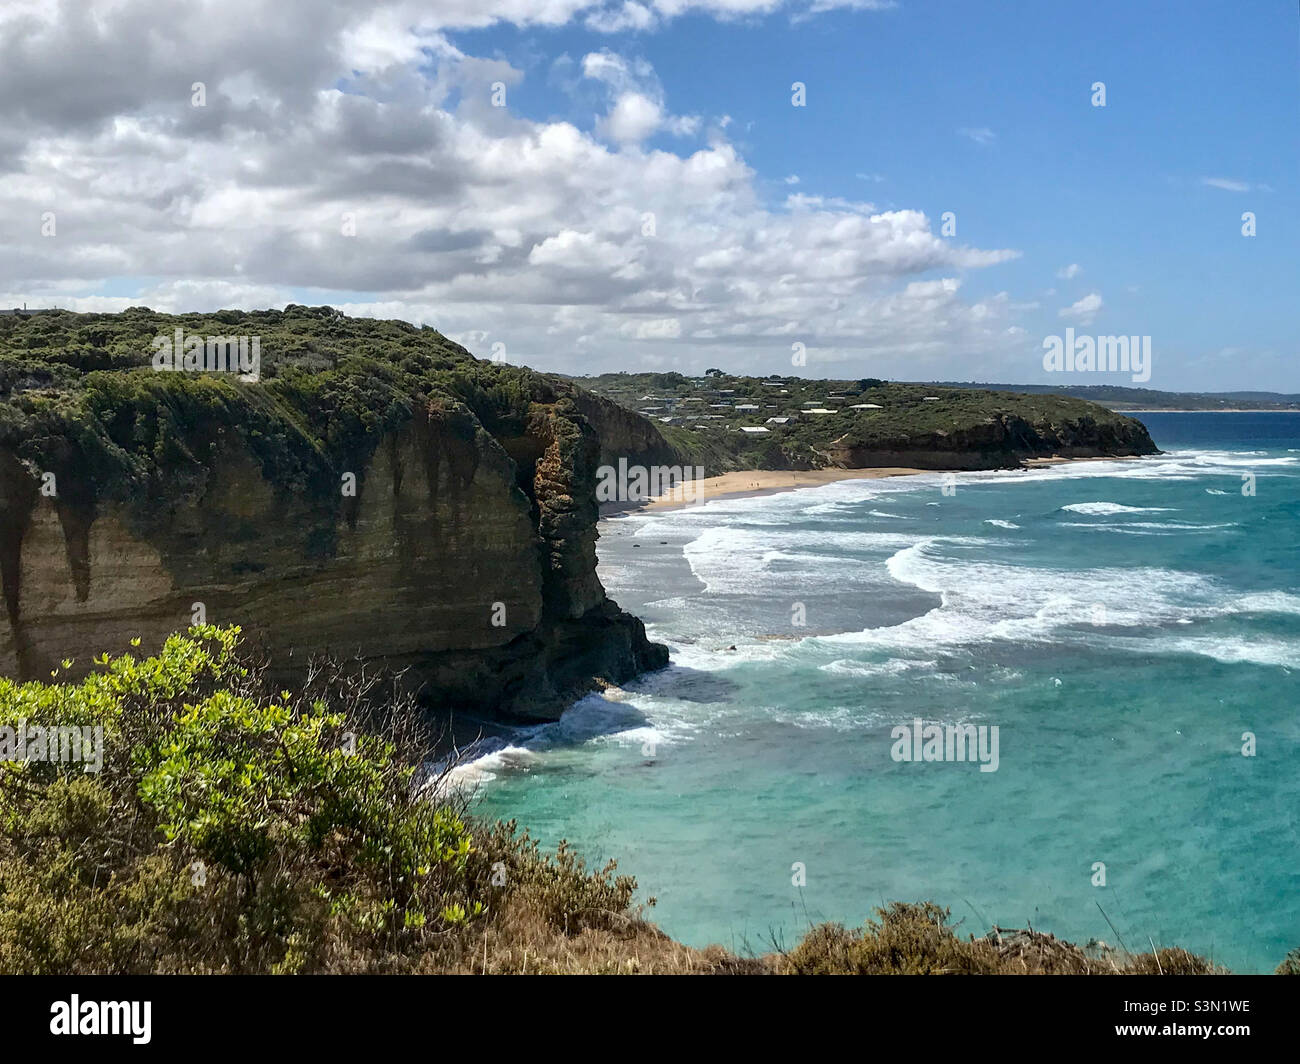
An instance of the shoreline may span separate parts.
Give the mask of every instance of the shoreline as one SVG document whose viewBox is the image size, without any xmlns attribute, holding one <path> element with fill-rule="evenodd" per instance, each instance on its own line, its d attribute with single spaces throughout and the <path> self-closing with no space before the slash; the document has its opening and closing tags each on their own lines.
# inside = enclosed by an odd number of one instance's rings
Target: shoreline
<svg viewBox="0 0 1300 1064">
<path fill-rule="evenodd" d="M 692 483 L 688 495 L 681 488 L 673 492 L 634 501 L 601 504 L 600 518 L 618 517 L 633 512 L 670 510 L 724 498 L 741 498 L 762 496 L 853 479 L 882 479 L 888 477 L 940 472 L 906 467 L 871 467 L 858 469 L 786 470 L 740 470 L 703 478 Z"/>
<path fill-rule="evenodd" d="M 636 501 L 601 504 L 600 519 L 616 517 L 635 512 L 672 510 L 724 498 L 732 499 L 758 497 L 849 480 L 890 478 L 894 477 L 965 472 L 986 472 L 990 470 L 951 470 L 908 467 L 865 467 L 861 468 L 828 468 L 817 470 L 738 470 L 705 478 L 692 484 L 688 495 L 682 489 Z M 1038 457 L 1023 459 L 1019 471 L 1070 462 L 1131 460 L 1142 456 L 1100 456 L 1069 457 L 1060 456 Z"/>
</svg>

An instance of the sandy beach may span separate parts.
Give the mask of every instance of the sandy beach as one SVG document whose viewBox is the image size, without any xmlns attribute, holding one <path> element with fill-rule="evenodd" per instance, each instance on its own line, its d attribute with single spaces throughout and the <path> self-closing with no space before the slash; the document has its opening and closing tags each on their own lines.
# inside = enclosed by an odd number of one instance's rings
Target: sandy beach
<svg viewBox="0 0 1300 1064">
<path fill-rule="evenodd" d="M 609 517 L 628 512 L 646 510 L 667 510 L 726 497 L 736 498 L 758 496 L 855 479 L 873 479 L 922 474 L 943 474 L 944 470 L 903 467 L 871 467 L 854 469 L 833 468 L 793 471 L 751 470 L 735 471 L 702 479 L 671 492 L 640 501 L 601 504 L 600 517 Z M 1106 456 L 1072 457 L 1054 456 L 1022 459 L 1022 469 L 1028 469 L 1068 462 L 1125 460 L 1134 456 Z"/>
<path fill-rule="evenodd" d="M 655 497 L 645 502 L 619 507 L 625 510 L 637 509 L 666 510 L 723 497 L 738 497 L 757 496 L 852 479 L 876 479 L 936 471 L 902 467 L 876 467 L 857 469 L 829 469 L 792 471 L 753 470 L 737 471 L 710 477 L 686 486 L 684 496 L 682 489 Z"/>
</svg>

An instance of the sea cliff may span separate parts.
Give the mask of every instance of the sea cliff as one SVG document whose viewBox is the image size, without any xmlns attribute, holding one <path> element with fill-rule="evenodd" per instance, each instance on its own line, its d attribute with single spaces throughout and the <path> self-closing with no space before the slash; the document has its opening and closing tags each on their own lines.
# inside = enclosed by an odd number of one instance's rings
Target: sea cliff
<svg viewBox="0 0 1300 1064">
<path fill-rule="evenodd" d="M 643 625 L 608 599 L 596 573 L 594 480 L 602 446 L 573 387 L 521 369 L 480 361 L 436 332 L 400 323 L 347 319 L 328 308 L 290 307 L 283 312 L 172 317 L 137 308 L 119 315 L 42 315 L 4 321 L 0 335 L 0 562 L 5 608 L 0 619 L 0 672 L 23 678 L 46 676 L 65 658 L 79 676 L 94 653 L 125 651 L 137 636 L 149 647 L 194 621 L 239 625 L 285 678 L 321 652 L 401 669 L 427 703 L 501 717 L 554 718 L 576 696 L 600 681 L 617 683 L 667 663 L 667 650 L 646 640 Z M 260 381 L 228 373 L 155 372 L 150 343 L 178 329 L 187 335 L 259 335 Z"/>
</svg>

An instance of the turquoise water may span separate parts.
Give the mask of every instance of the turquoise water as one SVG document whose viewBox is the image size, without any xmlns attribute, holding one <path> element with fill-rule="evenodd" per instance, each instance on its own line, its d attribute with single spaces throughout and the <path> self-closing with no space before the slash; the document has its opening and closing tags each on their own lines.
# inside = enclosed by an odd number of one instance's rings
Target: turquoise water
<svg viewBox="0 0 1300 1064">
<path fill-rule="evenodd" d="M 591 862 L 614 857 L 658 903 L 650 915 L 669 933 L 691 944 L 762 950 L 793 941 L 820 919 L 858 924 L 882 901 L 932 899 L 950 907 L 965 932 L 1027 924 L 1074 940 L 1186 946 L 1238 971 L 1270 971 L 1300 940 L 1300 573 L 1300 414 L 1141 415 L 1167 454 L 1137 461 L 1073 463 L 1036 471 L 960 474 L 945 495 L 943 474 L 857 482 L 608 520 L 602 527 L 601 576 L 610 593 L 673 649 L 670 669 L 573 707 L 559 723 L 517 732 L 461 773 L 478 784 L 478 811 L 518 819 L 550 844 L 567 837 Z M 891 728 L 918 719 L 999 727 L 998 771 L 967 763 L 894 761 Z M 1243 732 L 1256 735 L 1257 756 L 1242 756 Z M 792 885 L 794 863 L 806 866 L 806 886 Z M 1094 885 L 1094 862 L 1105 863 L 1106 886 Z M 1255 474 L 1256 495 L 1242 495 L 1245 473 Z"/>
</svg>

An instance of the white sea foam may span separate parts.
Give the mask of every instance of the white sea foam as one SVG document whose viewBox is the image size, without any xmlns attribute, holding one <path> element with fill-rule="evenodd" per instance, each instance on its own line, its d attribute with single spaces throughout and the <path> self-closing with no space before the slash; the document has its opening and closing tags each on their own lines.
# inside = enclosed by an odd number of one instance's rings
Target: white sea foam
<svg viewBox="0 0 1300 1064">
<path fill-rule="evenodd" d="M 428 766 L 431 777 L 441 777 L 431 792 L 473 791 L 501 775 L 531 771 L 543 765 L 548 752 L 589 744 L 596 746 L 605 744 L 666 746 L 689 739 L 699 726 L 677 710 L 683 705 L 676 700 L 642 692 L 633 694 L 616 687 L 578 700 L 555 721 L 516 729 L 508 737 L 488 736 L 461 752 L 461 762 L 449 768 L 451 756 Z"/>
<path fill-rule="evenodd" d="M 1206 657 L 1227 664 L 1251 664 L 1300 669 L 1300 647 L 1295 642 L 1277 639 L 1262 639 L 1256 636 L 1188 636 L 1162 635 L 1150 640 L 1115 640 L 1114 645 L 1142 654 L 1184 655 Z"/>
<path fill-rule="evenodd" d="M 685 643 L 670 643 L 672 662 L 682 667 L 704 671 L 716 671 L 744 663 L 765 662 L 776 660 L 788 652 L 793 641 L 782 640 L 749 641 L 739 640 L 734 644 L 728 644 L 724 647 L 713 644 Z M 726 648 L 732 645 L 737 646 L 734 651 Z"/>
<path fill-rule="evenodd" d="M 1021 526 L 1013 522 L 1000 519 L 986 519 L 984 523 L 997 527 L 1007 529 L 1019 529 Z"/>
<path fill-rule="evenodd" d="M 484 740 L 468 751 L 464 760 L 448 769 L 449 758 L 429 766 L 430 774 L 437 781 L 430 788 L 431 796 L 439 796 L 454 791 L 473 791 L 504 773 L 528 770 L 538 762 L 538 755 L 527 747 L 513 744 L 509 740 L 492 738 Z"/>
<path fill-rule="evenodd" d="M 1138 521 L 1121 524 L 1102 522 L 1062 522 L 1060 527 L 1082 528 L 1097 531 L 1111 531 L 1119 533 L 1134 533 L 1141 530 L 1156 530 L 1150 534 L 1172 534 L 1209 531 L 1238 527 L 1240 523 L 1234 522 L 1207 524 L 1198 524 L 1187 522 L 1160 522 Z"/>
<path fill-rule="evenodd" d="M 862 559 L 857 554 L 879 554 L 882 560 L 888 553 L 916 542 L 916 536 L 882 532 L 818 532 L 811 530 L 769 528 L 757 529 L 732 525 L 707 528 L 682 548 L 689 567 L 710 594 L 786 594 L 817 587 L 845 587 L 862 581 Z"/>
<path fill-rule="evenodd" d="M 916 653 L 1007 640 L 1021 643 L 1107 640 L 1116 629 L 1158 629 L 1188 620 L 1205 620 L 1245 613 L 1300 613 L 1300 597 L 1287 592 L 1237 593 L 1206 576 L 1156 567 L 1103 569 L 1046 569 L 961 557 L 950 541 L 934 537 L 904 549 L 888 559 L 887 568 L 896 580 L 939 595 L 942 605 L 902 624 L 821 637 L 816 641 L 825 645 L 853 645 Z M 1181 636 L 1177 644 L 1152 638 L 1139 641 L 1151 652 L 1195 652 L 1198 647 L 1224 661 L 1228 652 L 1215 640 Z M 1300 645 L 1281 642 L 1266 655 L 1270 663 L 1300 651 Z M 1233 660 L 1251 660 L 1244 651 Z"/>
<path fill-rule="evenodd" d="M 1300 458 L 1286 457 L 1260 457 L 1268 452 L 1213 452 L 1205 454 L 1199 454 L 1193 459 L 1197 464 L 1211 466 L 1225 466 L 1235 468 L 1273 467 L 1293 467 L 1300 463 Z"/>
<path fill-rule="evenodd" d="M 937 667 L 938 661 L 931 659 L 917 659 L 893 658 L 887 661 L 876 663 L 862 662 L 849 659 L 838 659 L 820 666 L 819 669 L 828 673 L 858 677 L 896 676 L 915 671 L 926 671 Z"/>
<path fill-rule="evenodd" d="M 1112 502 L 1097 501 L 1093 502 L 1067 504 L 1060 508 L 1065 511 L 1090 515 L 1106 516 L 1127 513 L 1139 513 L 1170 512 L 1170 508 L 1162 507 L 1135 507 Z"/>
</svg>

